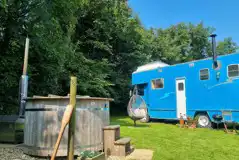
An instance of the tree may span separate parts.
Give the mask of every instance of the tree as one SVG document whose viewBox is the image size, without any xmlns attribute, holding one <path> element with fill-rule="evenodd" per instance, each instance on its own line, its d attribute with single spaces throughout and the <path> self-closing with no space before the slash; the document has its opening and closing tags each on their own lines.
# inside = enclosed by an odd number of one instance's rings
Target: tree
<svg viewBox="0 0 239 160">
<path fill-rule="evenodd" d="M 179 23 L 181 24 L 174 25 L 166 29 L 156 29 L 156 33 L 154 41 L 154 46 L 157 46 L 156 52 L 152 53 L 152 59 L 155 60 L 159 59 L 167 63 L 172 64 L 190 61 L 199 59 L 204 58 L 205 54 L 205 50 L 209 54 L 211 54 L 210 43 L 208 39 L 209 35 L 213 32 L 214 29 L 210 27 L 204 27 L 203 23 L 200 23 L 196 25 L 191 24 Z"/>
<path fill-rule="evenodd" d="M 124 1 L 114 0 L 104 0 L 100 1 L 92 0 L 82 8 L 78 18 L 78 23 L 76 27 L 76 31 L 73 37 L 75 42 L 78 42 L 77 52 L 82 52 L 84 57 L 97 62 L 107 58 L 108 64 L 108 70 L 99 71 L 98 76 L 101 71 L 101 74 L 109 73 L 104 79 L 112 84 L 107 86 L 104 85 L 104 89 L 110 94 L 107 95 L 114 98 L 115 106 L 121 106 L 117 108 L 125 108 L 128 100 L 128 93 L 130 85 L 130 78 L 132 73 L 136 67 L 147 62 L 150 56 L 147 38 L 146 32 L 149 35 L 146 30 L 142 27 L 138 18 L 133 16 L 128 6 Z M 95 83 L 101 82 L 96 79 L 95 78 Z M 93 91 L 91 95 L 96 95 Z M 94 70 L 90 70 L 90 72 L 94 72 Z M 104 94 L 98 94 L 102 96 Z"/>
<path fill-rule="evenodd" d="M 6 113 L 17 112 L 18 98 L 19 78 L 20 78 L 23 59 L 23 51 L 24 39 L 26 34 L 25 22 L 25 18 L 27 15 L 26 11 L 27 9 L 27 2 L 13 1 L 5 1 L 0 2 L 0 43 L 0 66 L 1 64 L 0 71 L 0 80 L 1 78 L 0 85 L 0 109 L 1 107 L 0 113 Z"/>
<path fill-rule="evenodd" d="M 0 44 L 1 48 L 1 57 L 0 61 L 3 67 L 1 69 L 1 99 L 0 104 L 3 108 L 2 113 L 15 113 L 18 107 L 18 83 L 21 72 L 21 67 L 23 62 L 24 40 L 27 35 L 30 37 L 29 77 L 29 97 L 35 94 L 40 95 L 46 95 L 49 93 L 64 95 L 68 93 L 69 88 L 69 76 L 73 74 L 78 77 L 79 83 L 78 88 L 79 94 L 86 94 L 92 96 L 102 96 L 115 98 L 115 103 L 125 105 L 128 97 L 127 95 L 130 82 L 130 76 L 133 70 L 139 65 L 144 63 L 148 56 L 146 49 L 149 50 L 145 44 L 142 35 L 145 31 L 141 26 L 139 20 L 131 16 L 132 14 L 125 1 L 115 0 L 111 1 L 107 0 L 98 1 L 94 0 L 75 1 L 67 2 L 62 0 L 58 1 L 42 1 L 38 0 L 26 1 L 22 1 L 12 0 L 1 4 L 0 16 L 1 20 L 1 40 Z M 8 102 L 12 101 L 12 105 Z"/>
<path fill-rule="evenodd" d="M 233 41 L 231 37 L 227 37 L 229 38 L 226 38 L 222 41 L 218 42 L 218 44 L 216 50 L 219 55 L 221 55 L 235 53 L 238 48 L 237 44 L 234 42 Z"/>
<path fill-rule="evenodd" d="M 11 1 L 5 1 L 4 5 L 0 5 L 0 46 L 1 50 L 0 59 L 1 68 L 0 70 L 1 74 L 0 89 L 0 105 L 2 109 L 0 112 L 4 114 L 16 113 L 18 109 L 19 103 L 18 99 L 19 95 L 19 81 L 22 71 L 24 48 L 24 44 L 26 36 L 30 36 L 29 68 L 28 73 L 30 78 L 29 85 L 29 96 L 36 94 L 44 95 L 50 93 L 59 93 L 63 92 L 61 86 L 57 84 L 60 82 L 61 75 L 64 71 L 63 67 L 66 53 L 72 52 L 71 45 L 69 42 L 68 30 L 63 30 L 60 20 L 62 18 L 58 16 L 59 11 L 53 7 L 58 1 L 53 4 L 46 1 L 35 0 L 29 1 L 23 1 L 13 0 Z M 65 10 L 61 10 L 61 16 L 70 12 L 65 4 Z"/>
</svg>

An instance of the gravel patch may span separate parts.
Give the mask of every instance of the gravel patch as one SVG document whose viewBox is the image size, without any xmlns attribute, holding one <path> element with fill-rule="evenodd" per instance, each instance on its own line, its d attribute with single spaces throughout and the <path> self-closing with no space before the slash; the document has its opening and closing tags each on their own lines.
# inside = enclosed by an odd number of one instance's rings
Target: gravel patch
<svg viewBox="0 0 239 160">
<path fill-rule="evenodd" d="M 39 157 L 35 157 L 24 154 L 22 149 L 17 147 L 13 145 L 7 145 L 3 144 L 5 145 L 0 144 L 0 160 L 50 160 L 50 157 L 44 157 L 46 158 Z M 65 160 L 68 158 L 64 157 L 59 157 L 54 160 Z M 75 157 L 75 160 L 77 160 L 77 157 Z"/>
<path fill-rule="evenodd" d="M 22 147 L 20 143 L 20 145 L 8 144 L 4 143 L 0 143 L 0 160 L 50 160 L 50 157 L 41 157 L 31 156 L 23 153 L 23 151 L 21 147 Z M 56 157 L 56 159 L 54 160 L 65 160 L 68 158 L 64 157 Z M 77 160 L 77 156 L 76 155 L 75 160 Z"/>
<path fill-rule="evenodd" d="M 5 148 L 0 148 L 0 159 L 3 160 L 47 160 L 50 158 L 42 158 L 36 157 L 32 157 L 23 153 L 23 151 L 19 148 L 15 148 L 7 147 Z"/>
</svg>

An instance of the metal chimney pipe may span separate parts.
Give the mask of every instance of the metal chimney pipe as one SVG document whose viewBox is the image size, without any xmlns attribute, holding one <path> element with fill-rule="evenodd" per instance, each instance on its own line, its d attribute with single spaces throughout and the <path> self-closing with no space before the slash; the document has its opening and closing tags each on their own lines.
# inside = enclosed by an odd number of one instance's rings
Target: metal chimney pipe
<svg viewBox="0 0 239 160">
<path fill-rule="evenodd" d="M 24 60 L 23 71 L 23 75 L 26 75 L 27 73 L 28 58 L 29 48 L 29 38 L 28 37 L 26 38 L 25 49 Z"/>
<path fill-rule="evenodd" d="M 24 61 L 23 69 L 23 73 L 21 77 L 21 85 L 20 92 L 21 90 L 20 99 L 21 97 L 20 102 L 19 115 L 20 117 L 24 117 L 25 109 L 26 100 L 24 99 L 27 97 L 28 85 L 27 67 L 28 63 L 28 59 L 29 43 L 29 38 L 26 38 L 25 48 Z"/>
<path fill-rule="evenodd" d="M 216 34 L 213 34 L 209 36 L 212 38 L 212 45 L 213 59 L 213 64 L 216 69 L 218 66 L 217 59 L 216 46 L 216 37 L 217 35 Z"/>
</svg>

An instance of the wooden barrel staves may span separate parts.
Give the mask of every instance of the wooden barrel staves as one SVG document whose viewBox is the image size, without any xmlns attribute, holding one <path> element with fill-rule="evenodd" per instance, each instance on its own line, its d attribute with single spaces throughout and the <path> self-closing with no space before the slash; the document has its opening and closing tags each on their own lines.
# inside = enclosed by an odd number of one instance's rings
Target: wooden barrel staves
<svg viewBox="0 0 239 160">
<path fill-rule="evenodd" d="M 24 148 L 23 146 L 24 153 L 35 156 L 43 156 L 45 157 L 50 156 L 53 150 L 60 128 L 62 117 L 66 107 L 69 103 L 69 97 L 35 97 L 27 99 L 25 116 L 24 139 Z M 85 97 L 81 97 L 77 96 L 76 109 L 76 118 L 75 143 L 75 154 L 78 155 L 83 151 L 88 150 L 94 151 L 98 151 L 103 150 L 103 127 L 109 125 L 110 120 L 109 109 L 109 102 L 113 99 L 103 98 Z M 67 148 L 68 126 L 67 126 L 64 133 L 57 155 L 58 156 L 67 156 Z"/>
</svg>

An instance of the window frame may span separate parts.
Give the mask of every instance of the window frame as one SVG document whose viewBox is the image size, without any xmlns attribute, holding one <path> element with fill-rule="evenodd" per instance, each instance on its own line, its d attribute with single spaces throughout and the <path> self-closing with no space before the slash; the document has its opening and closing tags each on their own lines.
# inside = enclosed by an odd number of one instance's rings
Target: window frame
<svg viewBox="0 0 239 160">
<path fill-rule="evenodd" d="M 164 89 L 164 84 L 165 86 L 164 79 L 165 78 L 155 78 L 157 79 L 152 79 L 151 82 L 151 89 L 153 90 Z M 154 88 L 153 81 L 158 80 L 159 80 L 162 79 L 163 81 L 163 87 L 161 88 Z"/>
<path fill-rule="evenodd" d="M 200 69 L 199 72 L 199 80 L 202 81 L 210 80 L 210 75 L 209 68 L 202 68 L 204 69 Z M 207 70 L 208 72 L 208 79 L 201 79 L 201 71 L 203 70 Z"/>
<path fill-rule="evenodd" d="M 232 78 L 239 77 L 239 75 L 238 73 L 238 76 L 236 76 L 230 77 L 229 74 L 229 66 L 236 65 L 239 67 L 239 64 L 230 64 L 228 65 L 227 66 L 227 76 L 228 78 Z M 239 69 L 238 72 L 239 73 Z"/>
</svg>

